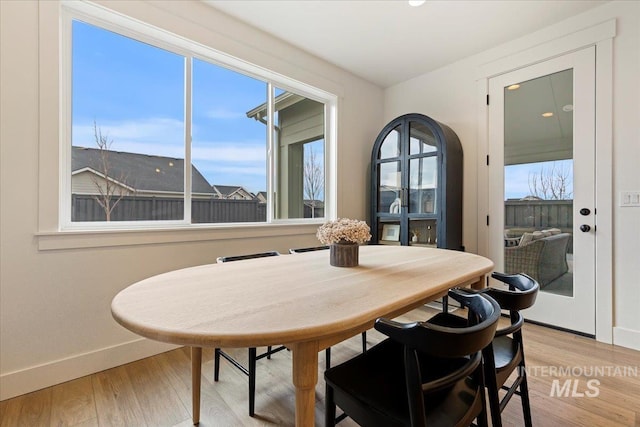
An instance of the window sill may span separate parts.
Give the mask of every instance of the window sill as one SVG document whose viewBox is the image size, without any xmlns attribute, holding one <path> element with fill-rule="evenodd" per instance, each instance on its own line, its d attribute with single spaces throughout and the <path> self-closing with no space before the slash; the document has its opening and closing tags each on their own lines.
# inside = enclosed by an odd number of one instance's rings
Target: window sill
<svg viewBox="0 0 640 427">
<path fill-rule="evenodd" d="M 235 225 L 212 225 L 192 226 L 180 228 L 166 228 L 119 230 L 79 230 L 36 233 L 39 251 L 90 248 L 127 246 L 224 240 L 302 235 L 315 233 L 318 227 L 325 220 L 319 220 L 314 222 L 296 223 Z"/>
</svg>

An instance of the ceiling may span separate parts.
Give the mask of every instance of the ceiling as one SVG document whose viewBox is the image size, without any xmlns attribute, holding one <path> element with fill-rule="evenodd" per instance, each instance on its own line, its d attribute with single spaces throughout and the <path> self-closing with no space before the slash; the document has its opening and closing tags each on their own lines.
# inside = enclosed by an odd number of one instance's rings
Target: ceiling
<svg viewBox="0 0 640 427">
<path fill-rule="evenodd" d="M 540 77 L 511 86 L 504 90 L 504 157 L 505 165 L 523 164 L 573 158 L 573 70 L 568 69 L 563 71 Z"/>
<path fill-rule="evenodd" d="M 384 88 L 399 83 L 530 33 L 607 2 L 608 1 L 560 0 L 485 1 L 451 0 L 428 1 L 420 7 L 412 7 L 404 0 L 369 1 L 319 0 L 202 0 L 207 4 Z"/>
</svg>

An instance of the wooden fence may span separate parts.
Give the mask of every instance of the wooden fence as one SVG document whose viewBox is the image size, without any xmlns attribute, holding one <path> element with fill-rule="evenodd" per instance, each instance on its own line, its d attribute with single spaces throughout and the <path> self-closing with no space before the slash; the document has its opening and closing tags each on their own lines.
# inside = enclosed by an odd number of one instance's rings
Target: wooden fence
<svg viewBox="0 0 640 427">
<path fill-rule="evenodd" d="M 571 233 L 573 229 L 573 200 L 507 200 L 505 203 L 505 228 L 512 228 L 538 230 L 553 228 L 558 228 L 565 232 Z"/>
<path fill-rule="evenodd" d="M 266 222 L 266 204 L 253 200 L 192 199 L 192 223 Z M 174 198 L 150 197 L 142 197 L 133 196 L 122 198 L 111 213 L 111 221 L 136 221 L 179 220 L 183 219 L 183 200 Z M 72 195 L 72 221 L 106 221 L 106 216 L 104 210 L 91 195 Z"/>
</svg>

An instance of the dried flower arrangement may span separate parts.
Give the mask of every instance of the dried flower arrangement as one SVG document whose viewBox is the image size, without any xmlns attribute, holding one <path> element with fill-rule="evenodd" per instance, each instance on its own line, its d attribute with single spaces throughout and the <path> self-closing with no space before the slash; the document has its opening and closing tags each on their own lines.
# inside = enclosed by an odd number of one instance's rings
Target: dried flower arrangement
<svg viewBox="0 0 640 427">
<path fill-rule="evenodd" d="M 339 218 L 336 220 L 327 222 L 318 228 L 316 236 L 322 244 L 347 243 L 361 244 L 370 240 L 371 236 L 369 226 L 363 221 L 345 218 Z"/>
</svg>

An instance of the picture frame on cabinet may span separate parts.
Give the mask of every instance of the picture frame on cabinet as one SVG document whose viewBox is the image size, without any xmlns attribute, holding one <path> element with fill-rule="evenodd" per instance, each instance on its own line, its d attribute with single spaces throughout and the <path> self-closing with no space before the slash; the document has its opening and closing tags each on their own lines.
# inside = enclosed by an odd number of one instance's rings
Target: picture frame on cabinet
<svg viewBox="0 0 640 427">
<path fill-rule="evenodd" d="M 400 224 L 384 224 L 383 226 L 382 235 L 380 240 L 389 241 L 399 241 L 400 233 Z"/>
</svg>

